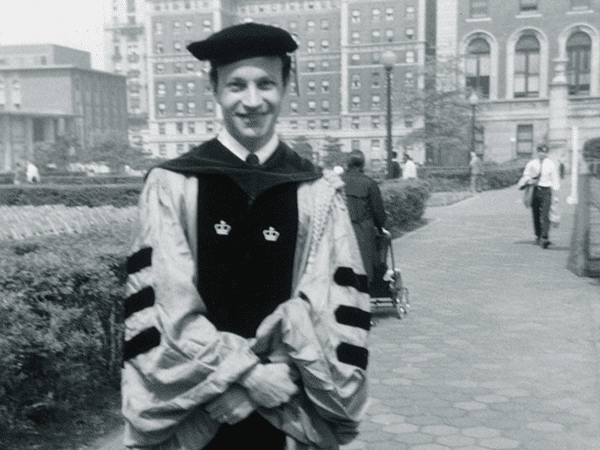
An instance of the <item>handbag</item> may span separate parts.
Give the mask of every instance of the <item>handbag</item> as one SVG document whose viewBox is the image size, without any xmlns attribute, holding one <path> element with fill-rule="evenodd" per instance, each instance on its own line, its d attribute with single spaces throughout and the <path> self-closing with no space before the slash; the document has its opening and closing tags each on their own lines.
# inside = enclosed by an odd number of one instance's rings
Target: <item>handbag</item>
<svg viewBox="0 0 600 450">
<path fill-rule="evenodd" d="M 530 208 L 531 207 L 535 185 L 530 184 L 523 186 L 523 197 L 522 199 L 524 204 L 526 208 Z"/>
</svg>

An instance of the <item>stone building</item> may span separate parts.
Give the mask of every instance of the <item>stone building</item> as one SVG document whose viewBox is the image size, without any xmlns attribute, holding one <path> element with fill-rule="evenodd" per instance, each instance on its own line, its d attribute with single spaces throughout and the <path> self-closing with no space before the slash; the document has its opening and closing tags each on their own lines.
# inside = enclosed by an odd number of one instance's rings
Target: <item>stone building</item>
<svg viewBox="0 0 600 450">
<path fill-rule="evenodd" d="M 93 144 L 95 138 L 105 133 L 120 133 L 126 138 L 125 77 L 92 69 L 90 53 L 50 44 L 41 45 L 0 46 L 0 171 L 14 170 L 16 163 L 32 159 L 35 142 L 53 142 L 59 136 L 71 136 L 77 139 L 84 150 Z"/>
</svg>

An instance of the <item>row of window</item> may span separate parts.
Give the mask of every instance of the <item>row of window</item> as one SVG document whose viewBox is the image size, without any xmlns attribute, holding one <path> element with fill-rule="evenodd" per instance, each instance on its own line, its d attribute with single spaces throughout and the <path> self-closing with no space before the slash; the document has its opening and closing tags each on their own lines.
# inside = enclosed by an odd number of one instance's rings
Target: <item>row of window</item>
<svg viewBox="0 0 600 450">
<path fill-rule="evenodd" d="M 371 31 L 370 36 L 370 43 L 390 42 L 394 41 L 394 29 L 386 29 L 383 35 L 380 29 L 376 29 Z M 363 43 L 363 39 L 360 31 L 352 31 L 351 36 L 350 43 L 353 45 L 357 45 Z M 411 27 L 405 30 L 405 35 L 407 39 L 412 39 L 415 34 L 415 29 Z"/>
<path fill-rule="evenodd" d="M 514 57 L 513 88 L 513 94 L 515 98 L 532 97 L 538 97 L 540 90 L 540 42 L 534 34 L 523 34 L 516 43 Z M 569 86 L 569 95 L 589 95 L 590 91 L 591 67 L 591 52 L 592 42 L 590 36 L 586 32 L 578 31 L 571 35 L 567 41 L 566 47 L 568 59 L 567 70 L 567 78 Z M 491 48 L 486 39 L 479 37 L 470 41 L 467 49 L 466 66 L 466 85 L 478 91 L 482 97 L 489 98 L 490 88 Z"/>
<path fill-rule="evenodd" d="M 193 61 L 184 62 L 176 62 L 172 63 L 172 73 L 178 74 L 187 73 L 197 73 L 197 63 Z M 166 74 L 166 63 L 156 63 L 154 67 L 154 74 Z M 209 64 L 205 63 L 201 70 L 206 73 L 208 72 Z"/>
<path fill-rule="evenodd" d="M 183 115 L 195 116 L 197 109 L 197 103 L 194 101 L 190 101 L 186 102 L 175 102 L 175 115 L 178 116 L 185 116 Z M 157 117 L 167 117 L 167 108 L 165 102 L 157 102 Z M 213 114 L 215 110 L 215 102 L 212 100 L 206 100 L 204 104 L 204 111 L 209 114 Z"/>
<path fill-rule="evenodd" d="M 174 96 L 195 95 L 197 91 L 197 84 L 202 83 L 194 81 L 180 82 L 178 81 L 173 84 Z M 162 81 L 156 83 L 156 93 L 157 97 L 162 97 L 166 96 L 167 92 L 167 83 Z M 211 86 L 209 82 L 203 83 L 204 87 L 204 94 L 211 94 L 212 90 Z"/>
<path fill-rule="evenodd" d="M 358 89 L 362 87 L 361 74 L 352 74 L 351 77 L 350 85 L 352 89 Z M 381 76 L 380 72 L 373 72 L 371 75 L 371 88 L 379 88 L 381 85 Z M 405 72 L 405 76 L 404 85 L 407 87 L 414 87 L 414 74 L 411 72 Z"/>
<path fill-rule="evenodd" d="M 239 12 L 243 14 L 250 13 L 263 13 L 272 12 L 295 11 L 303 8 L 307 10 L 324 9 L 331 9 L 332 7 L 339 8 L 339 0 L 305 1 L 289 0 L 291 1 L 279 2 L 269 2 L 269 4 L 249 5 L 243 5 L 239 7 Z"/>
<path fill-rule="evenodd" d="M 350 55 L 350 64 L 353 65 L 369 64 L 369 62 L 364 61 L 367 57 L 368 53 L 354 53 Z M 415 51 L 409 50 L 404 52 L 404 63 L 411 64 L 415 64 Z M 370 52 L 370 64 L 381 64 L 381 52 Z"/>
<path fill-rule="evenodd" d="M 204 9 L 209 8 L 211 2 L 204 0 L 205 1 L 193 0 L 186 0 L 180 1 L 174 0 L 170 1 L 156 2 L 154 7 L 156 11 L 171 11 L 186 10 L 203 8 Z"/>
<path fill-rule="evenodd" d="M 489 5 L 491 0 L 470 0 L 470 16 L 473 18 L 487 17 L 489 13 Z M 519 12 L 525 13 L 538 11 L 539 0 L 519 0 Z M 570 0 L 570 5 L 572 10 L 582 9 L 586 9 L 590 8 L 590 0 Z"/>
<path fill-rule="evenodd" d="M 196 122 L 186 122 L 188 123 L 180 122 L 175 122 L 175 128 L 176 134 L 195 134 L 197 130 Z M 215 129 L 213 121 L 205 121 L 204 124 L 204 132 L 209 134 L 214 132 Z M 166 131 L 167 123 L 158 123 L 158 131 L 160 135 L 166 135 Z"/>
<path fill-rule="evenodd" d="M 179 34 L 183 32 L 189 33 L 196 32 L 194 21 L 190 19 L 185 21 L 179 20 L 173 20 L 171 23 L 171 28 L 172 34 Z M 213 28 L 212 25 L 212 21 L 209 19 L 203 19 L 201 25 L 201 30 L 205 33 L 211 33 Z M 163 22 L 158 22 L 158 21 L 154 23 L 154 33 L 157 35 L 163 35 L 165 30 Z"/>
<path fill-rule="evenodd" d="M 391 21 L 394 20 L 394 7 L 387 7 L 384 12 L 379 8 L 372 8 L 370 18 L 372 22 L 378 22 L 384 19 L 387 21 Z M 415 6 L 410 5 L 405 7 L 405 14 L 404 16 L 405 20 L 410 21 L 415 19 Z M 351 23 L 358 24 L 356 23 L 361 23 L 362 17 L 361 11 L 357 9 L 351 11 Z"/>
</svg>

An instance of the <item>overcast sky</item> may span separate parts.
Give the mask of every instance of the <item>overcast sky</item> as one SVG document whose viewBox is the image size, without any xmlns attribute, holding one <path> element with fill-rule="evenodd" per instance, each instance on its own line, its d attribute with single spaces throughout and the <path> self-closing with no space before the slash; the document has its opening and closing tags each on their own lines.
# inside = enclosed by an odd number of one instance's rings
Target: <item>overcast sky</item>
<svg viewBox="0 0 600 450">
<path fill-rule="evenodd" d="M 49 43 L 63 45 L 90 52 L 92 56 L 92 64 L 94 68 L 104 70 L 103 51 L 103 6 L 109 0 L 0 0 L 0 45 L 6 45 L 40 43 Z"/>
</svg>

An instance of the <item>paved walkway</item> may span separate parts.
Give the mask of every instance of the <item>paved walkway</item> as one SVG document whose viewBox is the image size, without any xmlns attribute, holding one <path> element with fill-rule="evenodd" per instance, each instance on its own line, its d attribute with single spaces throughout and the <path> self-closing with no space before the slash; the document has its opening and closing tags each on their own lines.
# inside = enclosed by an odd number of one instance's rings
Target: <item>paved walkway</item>
<svg viewBox="0 0 600 450">
<path fill-rule="evenodd" d="M 600 450 L 600 285 L 597 280 L 577 277 L 566 269 L 573 208 L 563 203 L 563 224 L 551 233 L 552 246 L 547 250 L 534 246 L 530 212 L 520 202 L 516 187 L 500 191 L 486 192 L 453 205 L 428 209 L 425 216 L 432 220 L 428 225 L 393 242 L 397 261 L 409 290 L 412 306 L 408 317 L 400 322 L 389 309 L 376 310 L 377 323 L 371 334 L 371 403 L 357 440 L 343 450 L 479 450 L 502 449 L 551 450 Z M 121 437 L 118 433 L 104 440 L 98 448 L 105 450 L 122 450 Z"/>
<path fill-rule="evenodd" d="M 451 206 L 427 209 L 426 215 L 432 223 L 393 242 L 397 261 L 409 290 L 412 306 L 408 317 L 400 322 L 391 314 L 382 315 L 372 332 L 370 373 L 372 402 L 357 441 L 344 448 L 355 450 L 475 450 L 498 449 L 555 450 L 600 450 L 600 285 L 597 280 L 577 277 L 566 269 L 573 208 L 563 202 L 563 223 L 549 236 L 553 243 L 547 251 L 533 245 L 533 229 L 529 212 L 522 204 L 516 187 L 499 191 L 486 192 Z"/>
</svg>

